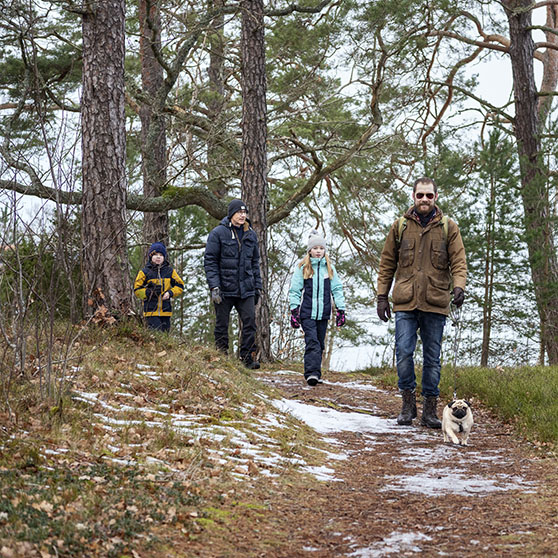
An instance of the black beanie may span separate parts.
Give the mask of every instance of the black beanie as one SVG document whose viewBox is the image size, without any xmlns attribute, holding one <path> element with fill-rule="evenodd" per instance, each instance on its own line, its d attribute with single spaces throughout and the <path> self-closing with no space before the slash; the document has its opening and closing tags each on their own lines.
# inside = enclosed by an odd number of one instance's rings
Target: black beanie
<svg viewBox="0 0 558 558">
<path fill-rule="evenodd" d="M 234 199 L 229 203 L 228 207 L 228 211 L 227 215 L 229 219 L 236 213 L 241 210 L 247 210 L 246 204 L 241 200 L 239 199 Z"/>
</svg>

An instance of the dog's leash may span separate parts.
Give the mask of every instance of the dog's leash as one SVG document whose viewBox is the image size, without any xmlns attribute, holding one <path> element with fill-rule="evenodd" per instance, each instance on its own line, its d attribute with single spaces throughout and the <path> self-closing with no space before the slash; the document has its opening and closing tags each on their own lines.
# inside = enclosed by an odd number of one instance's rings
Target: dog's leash
<svg viewBox="0 0 558 558">
<path fill-rule="evenodd" d="M 462 307 L 457 308 L 453 303 L 450 306 L 450 318 L 452 322 L 453 327 L 456 327 L 453 342 L 453 400 L 457 400 L 457 371 L 456 364 L 459 344 L 460 340 L 461 332 L 461 319 Z"/>
</svg>

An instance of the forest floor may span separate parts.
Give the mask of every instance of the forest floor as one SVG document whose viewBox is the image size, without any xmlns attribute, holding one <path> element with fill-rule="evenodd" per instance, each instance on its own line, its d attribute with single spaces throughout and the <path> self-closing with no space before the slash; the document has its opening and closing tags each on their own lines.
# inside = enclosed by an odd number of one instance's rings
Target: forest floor
<svg viewBox="0 0 558 558">
<path fill-rule="evenodd" d="M 203 542 L 196 550 L 196 556 L 354 557 L 425 556 L 555 556 L 558 542 L 558 470 L 556 460 L 534 455 L 526 444 L 517 438 L 512 428 L 501 423 L 482 407 L 474 408 L 475 425 L 467 447 L 444 444 L 441 432 L 419 426 L 399 427 L 394 420 L 400 408 L 400 399 L 396 393 L 379 389 L 367 381 L 355 379 L 341 373 L 328 373 L 324 384 L 311 388 L 305 386 L 299 373 L 263 373 L 259 376 L 284 394 L 283 407 L 315 428 L 331 445 L 328 470 L 322 471 L 319 483 L 252 483 L 251 490 L 260 491 L 262 500 L 270 502 L 267 512 L 238 517 L 234 525 L 228 524 L 226 537 Z"/>
<path fill-rule="evenodd" d="M 73 396 L 81 417 L 53 430 L 34 417 L 11 432 L 5 415 L 0 417 L 0 557 L 33 556 L 185 557 L 311 557 L 467 556 L 506 557 L 554 556 L 558 547 L 558 464 L 555 458 L 536 449 L 473 400 L 475 424 L 467 447 L 444 444 L 441 432 L 419 426 L 400 427 L 395 423 L 401 400 L 396 391 L 381 389 L 369 375 L 327 372 L 324 383 L 312 388 L 305 384 L 301 373 L 290 370 L 266 370 L 232 376 L 218 357 L 208 356 L 203 372 L 180 378 L 180 385 L 166 382 L 159 369 L 122 358 L 119 370 L 89 374 Z M 196 379 L 213 390 L 214 401 L 194 401 Z M 247 386 L 231 400 L 231 392 L 244 380 Z"/>
</svg>

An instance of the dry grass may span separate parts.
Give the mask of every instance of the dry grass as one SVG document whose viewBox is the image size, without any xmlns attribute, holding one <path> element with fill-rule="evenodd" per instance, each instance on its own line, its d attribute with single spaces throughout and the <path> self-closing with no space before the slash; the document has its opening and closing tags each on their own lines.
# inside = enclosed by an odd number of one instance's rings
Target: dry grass
<svg viewBox="0 0 558 558">
<path fill-rule="evenodd" d="M 189 345 L 174 337 L 150 332 L 128 323 L 113 329 L 90 328 L 83 332 L 76 348 L 80 355 L 73 364 L 72 378 L 56 405 L 43 398 L 36 378 L 21 379 L 12 393 L 12 413 L 0 412 L 0 548 L 17 556 L 120 556 L 140 547 L 145 550 L 163 548 L 178 531 L 184 539 L 194 538 L 218 517 L 221 522 L 227 519 L 222 503 L 238 500 L 235 505 L 241 505 L 239 483 L 270 474 L 287 478 L 296 469 L 293 459 L 301 459 L 310 464 L 322 465 L 324 457 L 308 428 L 287 416 L 279 415 L 269 400 L 280 396 L 237 362 L 201 345 Z"/>
</svg>

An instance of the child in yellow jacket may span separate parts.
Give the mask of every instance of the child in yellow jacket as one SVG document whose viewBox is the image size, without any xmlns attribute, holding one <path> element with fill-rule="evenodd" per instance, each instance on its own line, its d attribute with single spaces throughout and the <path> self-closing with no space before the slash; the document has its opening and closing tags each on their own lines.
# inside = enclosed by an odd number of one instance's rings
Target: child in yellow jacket
<svg viewBox="0 0 558 558">
<path fill-rule="evenodd" d="M 167 253 L 165 245 L 159 241 L 151 245 L 148 252 L 148 262 L 144 268 L 138 272 L 134 285 L 134 293 L 143 303 L 143 311 L 149 328 L 161 331 L 169 331 L 172 312 L 171 299 L 182 294 L 184 287 L 184 283 L 167 259 Z"/>
</svg>

